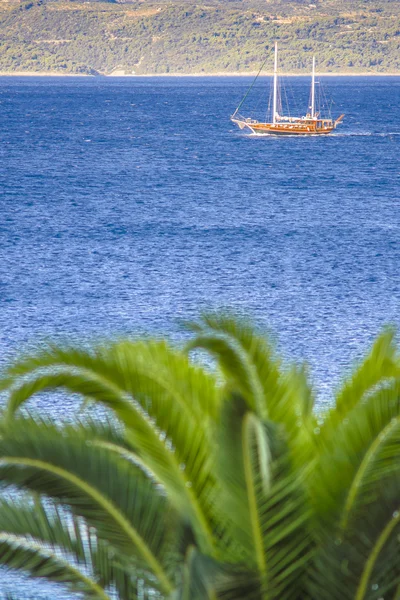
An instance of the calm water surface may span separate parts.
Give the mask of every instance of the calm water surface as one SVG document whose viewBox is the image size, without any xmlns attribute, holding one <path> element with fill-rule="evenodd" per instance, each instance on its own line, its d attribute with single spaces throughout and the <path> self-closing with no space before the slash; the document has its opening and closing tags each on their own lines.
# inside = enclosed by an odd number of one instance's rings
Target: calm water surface
<svg viewBox="0 0 400 600">
<path fill-rule="evenodd" d="M 334 113 L 346 112 L 345 122 L 333 136 L 318 138 L 293 138 L 253 137 L 233 128 L 228 119 L 250 82 L 244 78 L 196 78 L 78 79 L 0 78 L 0 362 L 3 366 L 15 353 L 42 338 L 90 339 L 110 334 L 165 333 L 178 340 L 183 336 L 178 319 L 194 317 L 203 309 L 227 308 L 253 317 L 262 328 L 272 332 L 287 359 L 306 360 L 322 404 L 330 401 L 330 389 L 337 385 L 347 366 L 357 361 L 385 323 L 400 324 L 399 160 L 400 144 L 400 78 L 327 78 L 325 86 L 335 100 Z M 46 585 L 28 586 L 20 577 L 8 575 L 0 580 L 0 592 L 13 591 L 21 598 L 51 599 L 53 594 Z M 308 80 L 297 77 L 290 82 L 296 96 L 308 98 Z"/>
</svg>

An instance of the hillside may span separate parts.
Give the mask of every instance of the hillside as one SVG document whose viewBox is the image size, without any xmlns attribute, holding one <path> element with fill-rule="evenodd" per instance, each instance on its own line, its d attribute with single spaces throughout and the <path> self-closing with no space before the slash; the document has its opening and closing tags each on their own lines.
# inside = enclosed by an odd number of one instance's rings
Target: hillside
<svg viewBox="0 0 400 600">
<path fill-rule="evenodd" d="M 0 5 L 0 72 L 21 71 L 102 74 L 109 74 L 116 70 L 137 74 L 156 73 L 254 72 L 271 49 L 274 39 L 279 40 L 281 64 L 286 71 L 301 72 L 309 68 L 312 52 L 318 56 L 318 70 L 328 72 L 400 72 L 400 2 L 388 0 L 365 1 L 316 0 L 312 3 L 299 0 L 206 0 L 205 5 L 188 0 L 161 0 L 157 2 L 144 0 L 130 3 L 32 0 L 24 3 L 1 0 Z"/>
</svg>

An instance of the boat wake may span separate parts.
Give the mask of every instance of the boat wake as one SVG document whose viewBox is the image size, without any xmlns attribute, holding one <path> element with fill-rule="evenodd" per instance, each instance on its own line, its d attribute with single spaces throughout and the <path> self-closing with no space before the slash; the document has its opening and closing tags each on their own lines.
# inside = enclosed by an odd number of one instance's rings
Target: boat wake
<svg viewBox="0 0 400 600">
<path fill-rule="evenodd" d="M 391 138 L 400 136 L 400 132 L 335 132 L 330 135 L 336 137 L 380 137 L 387 138 L 385 137 Z"/>
<path fill-rule="evenodd" d="M 280 138 L 291 139 L 300 137 L 301 138 L 316 138 L 349 137 L 374 137 L 387 138 L 391 139 L 400 137 L 400 132 L 353 132 L 335 132 L 323 135 L 314 135 L 306 134 L 302 135 L 300 134 L 289 136 L 285 136 L 268 133 L 237 133 L 238 137 L 255 138 L 271 138 L 275 139 Z"/>
</svg>

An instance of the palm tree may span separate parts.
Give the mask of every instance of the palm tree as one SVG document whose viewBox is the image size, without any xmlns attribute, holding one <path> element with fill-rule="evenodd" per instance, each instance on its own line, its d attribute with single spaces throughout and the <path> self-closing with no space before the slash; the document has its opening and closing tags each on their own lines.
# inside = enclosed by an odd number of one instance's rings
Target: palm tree
<svg viewBox="0 0 400 600">
<path fill-rule="evenodd" d="M 1 382 L 9 397 L 0 428 L 0 564 L 61 584 L 78 596 L 92 599 L 257 600 L 287 599 L 356 600 L 400 599 L 400 366 L 391 331 L 385 331 L 376 341 L 368 357 L 345 382 L 328 411 L 318 412 L 303 368 L 284 369 L 265 340 L 250 325 L 227 317 L 207 316 L 191 326 L 194 339 L 181 351 L 162 341 L 119 341 L 89 348 L 50 346 L 9 366 Z M 80 411 L 72 422 L 27 412 L 23 405 L 34 395 L 61 389 L 102 410 L 90 418 Z M 215 360 L 202 368 L 191 352 L 208 352 Z M 62 398 L 55 396 L 62 416 Z"/>
</svg>

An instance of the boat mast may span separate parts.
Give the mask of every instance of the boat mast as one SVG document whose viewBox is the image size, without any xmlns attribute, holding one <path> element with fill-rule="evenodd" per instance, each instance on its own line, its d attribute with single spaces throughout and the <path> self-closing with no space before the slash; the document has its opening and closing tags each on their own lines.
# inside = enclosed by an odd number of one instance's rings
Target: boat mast
<svg viewBox="0 0 400 600">
<path fill-rule="evenodd" d="M 311 118 L 314 118 L 315 112 L 315 56 L 313 56 L 312 69 L 312 77 L 311 98 Z"/>
<path fill-rule="evenodd" d="M 277 123 L 276 122 L 277 100 L 277 77 L 278 53 L 278 49 L 277 42 L 275 42 L 275 52 L 274 73 L 274 79 L 273 100 L 273 124 Z"/>
</svg>

